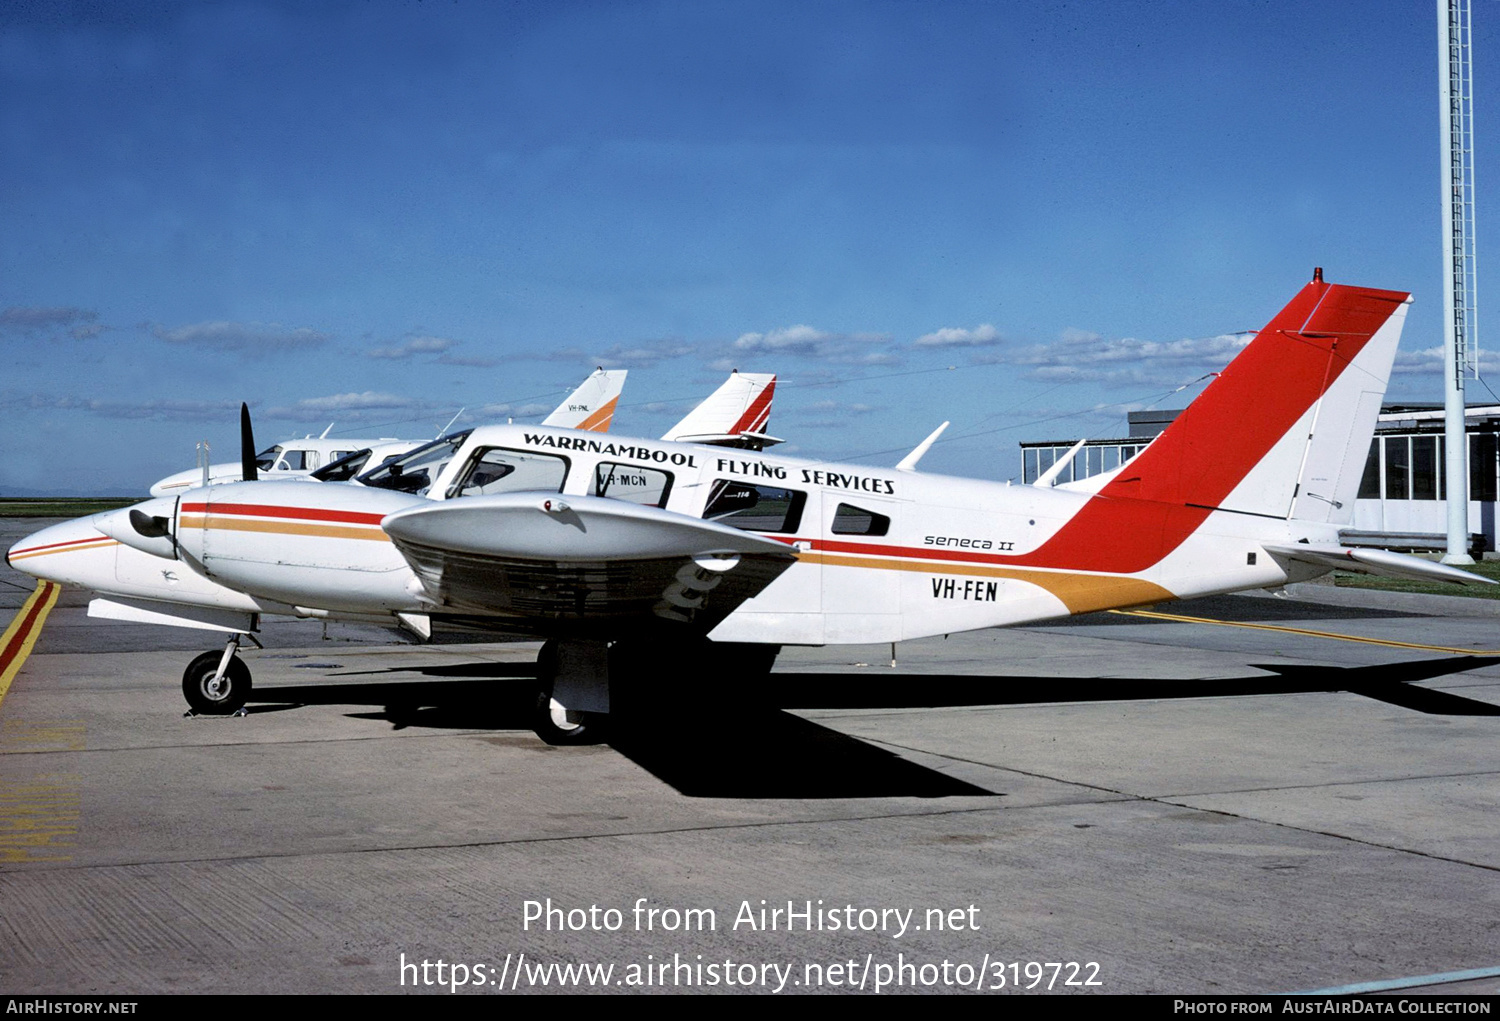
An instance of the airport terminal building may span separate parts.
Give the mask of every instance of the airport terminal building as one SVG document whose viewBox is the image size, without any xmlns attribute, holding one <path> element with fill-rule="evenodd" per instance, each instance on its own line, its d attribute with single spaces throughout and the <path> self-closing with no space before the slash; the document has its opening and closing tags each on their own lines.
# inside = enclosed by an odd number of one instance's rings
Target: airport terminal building
<svg viewBox="0 0 1500 1021">
<path fill-rule="evenodd" d="M 1445 447 L 1442 404 L 1389 403 L 1384 405 L 1368 456 L 1351 526 L 1342 534 L 1346 544 L 1401 549 L 1442 549 L 1446 543 L 1446 490 L 1443 468 Z M 1469 528 L 1476 551 L 1497 549 L 1496 505 L 1500 482 L 1500 404 L 1469 405 L 1466 417 L 1469 472 Z M 1108 472 L 1137 454 L 1176 417 L 1177 411 L 1129 412 L 1129 437 L 1088 440 L 1057 476 L 1058 483 Z M 1072 449 L 1077 441 L 1022 442 L 1022 479 L 1029 484 L 1041 477 Z"/>
</svg>

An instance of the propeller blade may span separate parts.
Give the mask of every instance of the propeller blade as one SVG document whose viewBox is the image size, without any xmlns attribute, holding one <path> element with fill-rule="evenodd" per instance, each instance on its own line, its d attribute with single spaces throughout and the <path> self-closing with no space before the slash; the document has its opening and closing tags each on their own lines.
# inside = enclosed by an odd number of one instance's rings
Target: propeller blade
<svg viewBox="0 0 1500 1021">
<path fill-rule="evenodd" d="M 246 481 L 258 481 L 258 471 L 256 461 L 256 453 L 249 410 L 246 403 L 242 403 L 240 424 L 241 442 L 242 478 Z"/>
</svg>

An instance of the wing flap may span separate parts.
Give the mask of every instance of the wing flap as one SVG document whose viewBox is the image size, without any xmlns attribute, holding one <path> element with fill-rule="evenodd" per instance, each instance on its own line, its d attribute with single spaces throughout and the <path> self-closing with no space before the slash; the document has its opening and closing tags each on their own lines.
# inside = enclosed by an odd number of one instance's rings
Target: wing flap
<svg viewBox="0 0 1500 1021">
<path fill-rule="evenodd" d="M 706 633 L 743 602 L 759 593 L 796 560 L 796 551 L 785 544 L 713 522 L 617 500 L 534 493 L 457 499 L 400 511 L 385 518 L 381 525 L 419 577 L 436 614 L 489 614 L 509 618 L 507 626 L 544 628 L 608 638 L 659 628 Z"/>
</svg>

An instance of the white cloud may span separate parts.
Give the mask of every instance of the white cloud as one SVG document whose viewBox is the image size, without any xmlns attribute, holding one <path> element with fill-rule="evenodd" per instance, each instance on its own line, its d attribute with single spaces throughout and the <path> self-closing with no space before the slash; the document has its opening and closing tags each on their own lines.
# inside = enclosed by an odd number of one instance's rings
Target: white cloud
<svg viewBox="0 0 1500 1021">
<path fill-rule="evenodd" d="M 1444 349 L 1442 345 L 1438 345 L 1415 351 L 1398 350 L 1392 372 L 1406 374 L 1439 374 L 1443 371 Z M 1486 375 L 1500 371 L 1500 354 L 1481 349 L 1480 354 L 1480 371 Z"/>
<path fill-rule="evenodd" d="M 426 409 L 425 403 L 412 399 L 390 394 L 368 391 L 361 393 L 346 393 L 303 399 L 292 405 L 269 408 L 263 413 L 268 417 L 301 419 L 307 417 L 375 410 L 387 411 L 398 410 Z"/>
<path fill-rule="evenodd" d="M 241 323 L 215 321 L 187 325 L 170 330 L 155 326 L 151 332 L 160 339 L 171 343 L 223 351 L 241 352 L 280 351 L 312 347 L 326 343 L 330 338 L 329 334 L 306 328 L 289 328 L 279 324 Z"/>
<path fill-rule="evenodd" d="M 1029 347 L 980 356 L 977 360 L 986 364 L 1012 364 L 1029 368 L 1031 377 L 1042 380 L 1060 380 L 1099 381 L 1109 383 L 1182 383 L 1185 377 L 1221 369 L 1253 338 L 1253 334 L 1226 334 L 1204 338 L 1188 338 L 1167 342 L 1125 338 L 1106 338 L 1096 333 L 1070 329 L 1063 332 L 1057 343 Z"/>
<path fill-rule="evenodd" d="M 62 331 L 76 339 L 83 339 L 97 335 L 105 328 L 97 323 L 97 312 L 87 309 L 71 307 L 12 306 L 0 311 L 0 335 L 7 333 L 29 335 Z"/>
<path fill-rule="evenodd" d="M 454 346 L 455 342 L 449 339 L 430 336 L 420 336 L 408 340 L 401 345 L 376 348 L 366 352 L 367 357 L 379 359 L 406 359 L 421 354 L 440 354 L 447 351 Z"/>
<path fill-rule="evenodd" d="M 1001 342 L 1002 337 L 992 324 L 982 324 L 972 330 L 960 328 L 943 328 L 918 338 L 912 345 L 919 348 L 936 348 L 992 346 Z"/>
<path fill-rule="evenodd" d="M 879 365 L 897 363 L 899 359 L 885 349 L 889 344 L 889 337 L 873 334 L 843 334 L 829 333 L 804 324 L 764 332 L 748 332 L 741 335 L 731 344 L 734 351 L 750 355 L 793 356 L 844 364 Z"/>
<path fill-rule="evenodd" d="M 567 362 L 610 369 L 650 368 L 663 361 L 688 355 L 700 350 L 693 345 L 675 339 L 664 339 L 631 345 L 617 344 L 602 350 L 587 350 L 577 347 L 570 347 L 547 352 L 534 352 L 519 354 L 514 357 L 556 362 Z"/>
<path fill-rule="evenodd" d="M 0 396 L 0 409 L 20 411 L 44 411 L 51 410 L 80 411 L 111 419 L 146 419 L 176 421 L 237 421 L 240 402 L 236 400 L 205 401 L 197 400 L 172 400 L 112 401 L 82 398 L 70 395 L 54 395 L 9 393 Z"/>
</svg>

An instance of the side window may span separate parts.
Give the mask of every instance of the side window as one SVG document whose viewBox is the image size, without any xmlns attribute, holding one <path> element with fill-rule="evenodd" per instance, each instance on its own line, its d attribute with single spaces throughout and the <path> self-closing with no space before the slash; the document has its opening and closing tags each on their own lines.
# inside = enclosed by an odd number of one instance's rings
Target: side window
<svg viewBox="0 0 1500 1021">
<path fill-rule="evenodd" d="M 306 451 L 300 450 L 289 450 L 284 452 L 276 467 L 280 471 L 299 471 L 304 469 Z"/>
<path fill-rule="evenodd" d="M 627 501 L 652 507 L 665 507 L 673 479 L 672 474 L 664 471 L 625 464 L 602 462 L 596 465 L 594 495 Z"/>
<path fill-rule="evenodd" d="M 554 455 L 501 448 L 483 448 L 473 455 L 449 493 L 450 497 L 473 496 L 525 491 L 560 492 L 566 479 L 569 463 L 567 459 Z"/>
<path fill-rule="evenodd" d="M 723 479 L 715 480 L 702 517 L 743 530 L 751 531 L 789 533 L 798 529 L 806 499 L 804 492 Z"/>
<path fill-rule="evenodd" d="M 848 504 L 841 504 L 837 507 L 832 526 L 832 532 L 836 534 L 883 536 L 888 534 L 890 523 L 889 517 Z"/>
</svg>

